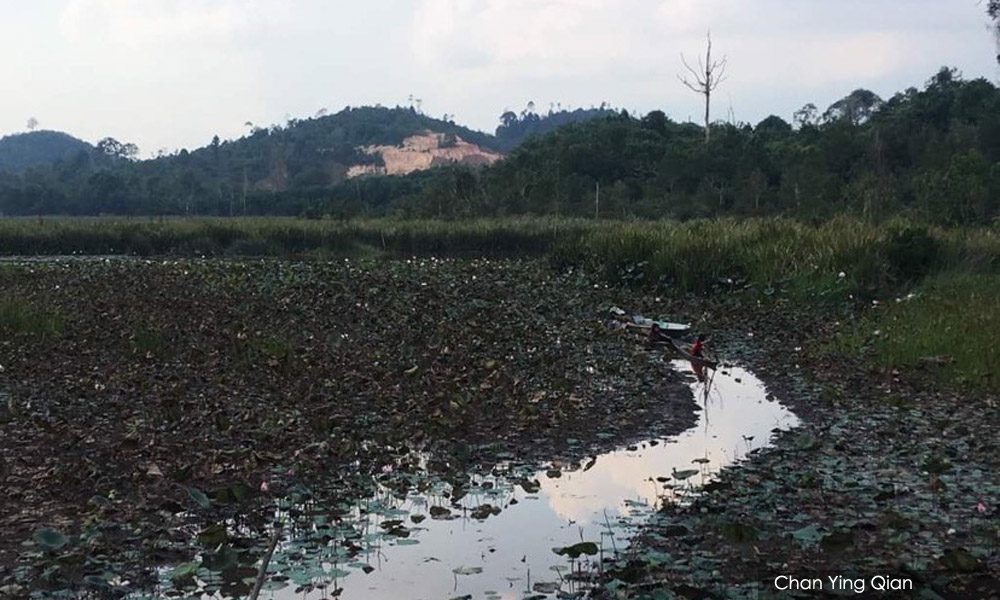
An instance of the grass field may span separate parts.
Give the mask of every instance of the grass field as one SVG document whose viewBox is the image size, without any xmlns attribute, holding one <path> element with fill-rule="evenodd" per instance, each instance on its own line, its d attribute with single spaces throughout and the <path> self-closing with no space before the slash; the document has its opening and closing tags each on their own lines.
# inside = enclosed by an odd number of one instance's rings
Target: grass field
<svg viewBox="0 0 1000 600">
<path fill-rule="evenodd" d="M 855 219 L 837 218 L 816 226 L 781 218 L 636 222 L 546 218 L 527 218 L 461 221 L 406 221 L 392 220 L 340 221 L 273 218 L 207 219 L 44 218 L 0 220 L 0 255 L 90 255 L 285 256 L 374 255 L 403 256 L 552 256 L 557 265 L 585 266 L 600 271 L 614 283 L 640 283 L 648 286 L 669 285 L 684 291 L 708 291 L 722 279 L 764 285 L 792 278 L 820 280 L 844 274 L 847 281 L 859 289 L 878 289 L 910 282 L 933 271 L 959 268 L 989 273 L 1000 268 L 1000 237 L 996 229 L 926 229 L 901 220 L 877 225 Z"/>
<path fill-rule="evenodd" d="M 947 273 L 929 279 L 905 296 L 877 308 L 861 319 L 852 332 L 836 342 L 835 346 L 842 352 L 868 354 L 880 365 L 887 369 L 917 369 L 970 387 L 1000 389 L 1000 347 L 996 342 L 996 332 L 1000 330 L 1000 276 Z"/>
<path fill-rule="evenodd" d="M 109 217 L 105 218 L 0 219 L 0 255 L 98 255 L 121 254 L 131 255 L 238 256 L 375 256 L 379 255 L 500 256 L 540 255 L 550 251 L 555 240 L 571 239 L 596 226 L 587 221 L 544 219 L 520 219 L 464 222 L 375 220 L 371 221 L 343 221 L 284 218 L 245 218 L 163 219 Z"/>
</svg>

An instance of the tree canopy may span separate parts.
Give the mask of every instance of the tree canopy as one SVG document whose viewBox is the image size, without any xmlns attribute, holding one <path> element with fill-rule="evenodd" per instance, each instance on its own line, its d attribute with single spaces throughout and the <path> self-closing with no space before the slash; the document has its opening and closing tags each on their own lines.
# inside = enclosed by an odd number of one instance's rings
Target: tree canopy
<svg viewBox="0 0 1000 600">
<path fill-rule="evenodd" d="M 662 110 L 640 117 L 606 107 L 536 114 L 532 104 L 519 113 L 505 111 L 495 136 L 469 130 L 449 121 L 432 119 L 411 108 L 350 108 L 332 115 L 293 121 L 282 127 L 256 128 L 237 141 L 215 139 L 203 148 L 136 162 L 134 147 L 110 139 L 47 164 L 0 176 L 0 210 L 5 214 L 256 214 L 333 216 L 384 215 L 449 218 L 526 214 L 551 214 L 609 218 L 690 218 L 720 215 L 789 215 L 812 219 L 846 212 L 876 220 L 900 213 L 932 223 L 988 223 L 997 218 L 1000 193 L 1000 91 L 985 79 L 963 80 L 954 69 L 942 68 L 920 89 L 910 88 L 884 100 L 869 90 L 854 90 L 822 111 L 810 103 L 793 115 L 793 124 L 774 114 L 756 124 L 715 122 L 707 145 L 702 125 L 672 121 Z M 441 167 L 407 176 L 346 178 L 347 166 L 381 160 L 358 149 L 370 144 L 397 144 L 415 132 L 427 130 L 495 149 L 513 148 L 505 159 L 489 167 Z"/>
<path fill-rule="evenodd" d="M 764 119 L 757 125 L 715 122 L 710 143 L 705 146 L 702 126 L 671 121 L 659 110 L 637 119 L 626 114 L 563 127 L 547 135 L 527 141 L 502 162 L 477 174 L 478 185 L 464 211 L 478 205 L 489 214 L 552 214 L 592 216 L 597 208 L 601 217 L 688 218 L 722 215 L 786 214 L 806 218 L 822 218 L 837 213 L 850 213 L 876 220 L 899 214 L 934 223 L 988 223 L 997 218 L 1000 184 L 1000 90 L 984 79 L 964 81 L 954 69 L 942 68 L 919 90 L 912 87 L 884 101 L 870 90 L 856 89 L 822 111 L 810 104 L 795 113 L 795 127 L 776 115 Z M 435 214 L 429 201 L 418 214 Z"/>
<path fill-rule="evenodd" d="M 38 121 L 28 121 L 30 132 L 12 135 L 0 138 L 0 173 L 21 173 L 32 167 L 50 165 L 59 161 L 74 160 L 80 152 L 91 155 L 97 150 L 88 143 L 61 132 L 40 130 L 34 131 Z"/>
</svg>

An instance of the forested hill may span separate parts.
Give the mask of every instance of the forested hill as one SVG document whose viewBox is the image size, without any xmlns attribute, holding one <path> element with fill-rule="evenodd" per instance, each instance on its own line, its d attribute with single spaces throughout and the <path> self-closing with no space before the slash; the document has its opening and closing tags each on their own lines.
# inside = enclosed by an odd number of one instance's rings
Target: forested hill
<svg viewBox="0 0 1000 600">
<path fill-rule="evenodd" d="M 850 213 L 877 221 L 899 213 L 923 221 L 946 224 L 995 222 L 1000 214 L 1000 90 L 984 79 L 965 81 L 952 69 L 941 69 L 921 89 L 911 88 L 884 100 L 868 90 L 856 90 L 823 110 L 810 104 L 797 111 L 791 123 L 773 115 L 755 125 L 715 122 L 708 143 L 702 126 L 671 121 L 659 110 L 640 118 L 625 114 L 562 128 L 522 144 L 502 162 L 480 173 L 440 172 L 424 185 L 424 197 L 400 205 L 405 214 L 431 216 L 443 207 L 455 214 L 552 214 L 607 217 L 690 218 L 724 215 L 786 214 L 805 218 L 824 218 L 837 213 Z"/>
<path fill-rule="evenodd" d="M 88 143 L 64 133 L 55 131 L 36 131 L 27 133 L 16 134 L 0 138 L 0 172 L 21 173 L 30 167 L 53 164 L 60 161 L 73 160 L 82 152 L 87 155 L 94 153 L 97 149 Z"/>
<path fill-rule="evenodd" d="M 361 175 L 404 174 L 444 165 L 482 166 L 496 161 L 523 140 L 568 122 L 576 122 L 610 114 L 607 109 L 556 111 L 540 117 L 529 108 L 519 114 L 505 113 L 495 136 L 457 125 L 452 118 L 433 119 L 413 108 L 349 107 L 333 115 L 317 114 L 314 118 L 294 119 L 281 126 L 257 127 L 247 122 L 250 132 L 237 140 L 223 141 L 216 137 L 204 148 L 161 154 L 152 160 L 136 161 L 137 147 L 106 137 L 96 148 L 64 134 L 49 131 L 9 137 L 11 168 L 0 172 L 0 214 L 241 214 L 245 212 L 288 214 L 327 212 L 323 199 L 350 179 Z M 362 198 L 364 210 L 382 210 L 390 196 L 397 196 L 396 180 L 388 183 L 355 182 L 351 189 L 377 188 L 375 203 Z M 64 144 L 54 151 L 57 140 L 76 142 Z M 406 181 L 407 190 L 419 184 Z"/>
<path fill-rule="evenodd" d="M 0 174 L 0 210 L 4 214 L 151 214 L 218 215 L 260 214 L 350 217 L 388 215 L 447 218 L 525 214 L 548 214 L 608 218 L 686 218 L 783 214 L 812 220 L 846 212 L 875 221 L 896 215 L 941 224 L 993 223 L 1000 215 L 1000 90 L 984 79 L 963 80 L 954 69 L 941 69 L 921 89 L 910 88 L 884 100 L 868 90 L 858 89 L 822 110 L 808 103 L 788 121 L 774 115 L 754 124 L 715 122 L 708 141 L 701 125 L 673 122 L 661 110 L 640 116 L 600 109 L 538 115 L 532 110 L 505 113 L 495 136 L 469 130 L 446 120 L 431 119 L 410 108 L 360 108 L 254 131 L 243 138 L 140 162 L 133 161 L 134 147 L 107 139 L 98 144 L 99 153 L 112 159 L 110 167 L 93 160 L 62 161 L 53 166 L 31 168 L 21 176 Z M 393 170 L 389 161 L 414 162 Z M 411 173 L 399 176 L 360 176 L 380 173 Z M 502 161 L 497 150 L 515 148 Z"/>
<path fill-rule="evenodd" d="M 626 113 L 563 127 L 520 144 L 505 160 L 485 170 L 446 169 L 426 174 L 415 193 L 399 193 L 384 205 L 387 212 L 416 217 L 456 217 L 482 215 L 543 214 L 608 218 L 694 218 L 720 216 L 787 215 L 805 219 L 823 219 L 846 212 L 876 222 L 899 214 L 918 221 L 948 225 L 1000 223 L 1000 90 L 984 79 L 963 80 L 955 70 L 943 68 L 920 89 L 910 88 L 886 99 L 859 88 L 822 110 L 809 103 L 793 115 L 792 123 L 773 115 L 755 124 L 714 122 L 708 142 L 703 126 L 672 121 L 660 110 L 638 117 Z M 358 210 L 349 191 L 331 194 L 327 205 L 338 215 Z"/>
<path fill-rule="evenodd" d="M 613 116 L 617 113 L 604 103 L 598 108 L 566 110 L 551 108 L 548 113 L 541 115 L 535 112 L 534 103 L 530 103 L 519 115 L 513 111 L 506 111 L 500 116 L 501 124 L 496 130 L 496 142 L 502 150 L 509 151 L 516 147 L 529 138 L 542 135 L 568 124 L 587 122 L 599 118 Z"/>
<path fill-rule="evenodd" d="M 320 115 L 314 118 L 290 120 L 285 126 L 253 127 L 248 135 L 233 141 L 221 141 L 217 137 L 207 146 L 191 152 L 185 150 L 134 165 L 134 173 L 147 183 L 146 190 L 153 205 L 166 210 L 179 208 L 184 212 L 215 211 L 218 201 L 238 196 L 241 202 L 245 194 L 299 192 L 326 188 L 345 181 L 354 167 L 385 167 L 385 159 L 380 149 L 402 146 L 416 136 L 434 135 L 421 146 L 413 149 L 417 153 L 463 146 L 467 153 L 486 155 L 499 149 L 494 137 L 444 120 L 435 119 L 406 108 L 361 107 L 345 109 L 333 115 Z M 171 198 L 182 197 L 182 205 L 173 204 Z M 212 203 L 211 208 L 205 206 L 206 201 Z"/>
</svg>

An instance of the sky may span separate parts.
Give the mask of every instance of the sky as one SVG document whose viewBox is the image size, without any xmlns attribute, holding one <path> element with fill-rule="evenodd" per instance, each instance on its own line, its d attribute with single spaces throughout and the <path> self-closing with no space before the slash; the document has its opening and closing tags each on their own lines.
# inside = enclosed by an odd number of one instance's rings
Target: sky
<svg viewBox="0 0 1000 600">
<path fill-rule="evenodd" d="M 423 112 L 431 116 L 453 115 L 457 123 L 492 132 L 505 109 L 522 110 L 530 100 L 543 112 L 554 104 L 575 108 L 607 103 L 642 114 L 658 108 L 677 121 L 700 120 L 702 99 L 679 83 L 682 56 L 695 63 L 710 29 L 716 56 L 726 56 L 728 78 L 716 92 L 712 117 L 754 123 L 773 113 L 790 121 L 793 112 L 810 101 L 822 109 L 860 86 L 887 97 L 910 86 L 920 87 L 942 66 L 957 67 L 966 78 L 997 80 L 996 47 L 980 0 L 352 0 L 0 0 L 0 136 L 24 131 L 33 116 L 42 129 L 62 130 L 93 143 L 106 136 L 138 144 L 144 158 L 158 151 L 202 147 L 216 135 L 230 140 L 248 133 L 247 121 L 263 127 L 355 105 L 408 105 L 410 96 L 421 99 Z"/>
</svg>

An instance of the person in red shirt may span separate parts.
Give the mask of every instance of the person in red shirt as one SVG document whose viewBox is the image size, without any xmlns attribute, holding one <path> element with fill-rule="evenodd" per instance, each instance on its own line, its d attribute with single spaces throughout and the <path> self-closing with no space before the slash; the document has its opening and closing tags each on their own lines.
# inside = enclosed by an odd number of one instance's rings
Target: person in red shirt
<svg viewBox="0 0 1000 600">
<path fill-rule="evenodd" d="M 699 382 L 704 382 L 706 378 L 705 375 L 705 364 L 700 359 L 703 355 L 704 347 L 708 340 L 706 334 L 699 334 L 690 348 L 691 361 L 691 367 Z"/>
<path fill-rule="evenodd" d="M 708 340 L 706 334 L 699 334 L 696 339 L 696 340 L 691 346 L 690 351 L 691 355 L 697 357 L 701 357 L 703 354 L 704 347 Z"/>
</svg>

